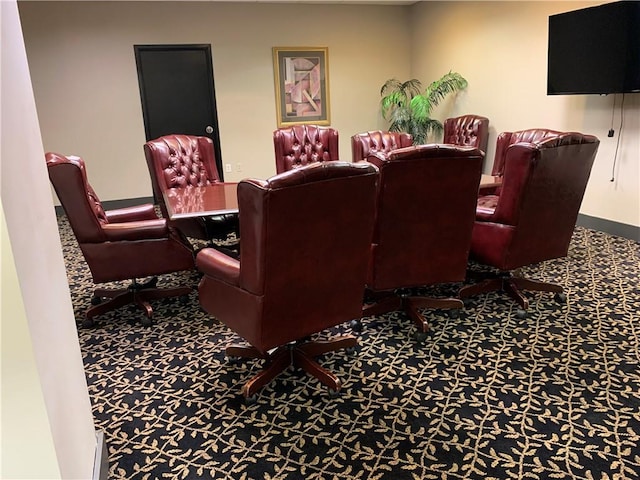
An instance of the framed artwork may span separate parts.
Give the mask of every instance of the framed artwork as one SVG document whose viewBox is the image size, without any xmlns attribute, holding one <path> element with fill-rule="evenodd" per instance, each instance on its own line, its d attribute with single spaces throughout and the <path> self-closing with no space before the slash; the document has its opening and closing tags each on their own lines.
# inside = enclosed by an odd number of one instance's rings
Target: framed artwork
<svg viewBox="0 0 640 480">
<path fill-rule="evenodd" d="M 273 53 L 277 120 L 278 128 L 294 124 L 307 124 L 330 125 L 328 67 L 328 47 L 273 47 Z"/>
</svg>

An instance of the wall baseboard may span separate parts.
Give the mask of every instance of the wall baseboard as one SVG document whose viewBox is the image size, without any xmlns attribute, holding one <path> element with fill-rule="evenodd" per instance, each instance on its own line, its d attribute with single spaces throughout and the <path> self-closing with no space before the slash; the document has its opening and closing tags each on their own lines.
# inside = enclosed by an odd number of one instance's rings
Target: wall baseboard
<svg viewBox="0 0 640 480">
<path fill-rule="evenodd" d="M 630 239 L 636 241 L 640 242 L 640 227 L 621 223 L 582 214 L 578 214 L 577 225 L 583 227 Z M 141 197 L 129 199 L 104 201 L 103 206 L 105 210 L 129 207 L 147 203 L 154 203 L 154 197 Z M 56 214 L 59 215 L 65 214 L 61 206 L 55 206 Z"/>
<path fill-rule="evenodd" d="M 616 222 L 608 220 L 581 214 L 578 214 L 577 225 L 583 227 L 607 233 L 616 236 L 627 238 L 635 241 L 640 242 L 640 227 Z"/>
<path fill-rule="evenodd" d="M 94 467 L 92 480 L 108 480 L 109 476 L 109 466 L 107 445 L 104 439 L 104 433 L 101 429 L 96 432 L 96 453 L 94 461 Z"/>
</svg>

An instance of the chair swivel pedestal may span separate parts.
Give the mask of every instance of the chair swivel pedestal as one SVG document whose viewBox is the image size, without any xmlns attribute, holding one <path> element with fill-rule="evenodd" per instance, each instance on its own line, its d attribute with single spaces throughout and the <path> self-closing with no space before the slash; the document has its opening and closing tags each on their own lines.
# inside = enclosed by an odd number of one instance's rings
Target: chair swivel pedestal
<svg viewBox="0 0 640 480">
<path fill-rule="evenodd" d="M 131 304 L 141 309 L 145 315 L 141 322 L 143 326 L 151 326 L 153 311 L 150 301 L 174 297 L 181 297 L 185 298 L 194 290 L 190 287 L 157 288 L 157 277 L 153 277 L 152 279 L 144 283 L 139 283 L 134 279 L 127 288 L 117 289 L 95 288 L 91 302 L 93 306 L 88 309 L 85 314 L 85 318 L 82 324 L 83 327 L 91 327 L 95 324 L 93 318 L 126 305 Z M 105 301 L 102 299 L 109 299 Z"/>
<path fill-rule="evenodd" d="M 430 331 L 429 323 L 420 309 L 443 310 L 450 310 L 450 316 L 457 316 L 459 310 L 464 307 L 464 303 L 458 298 L 443 298 L 419 296 L 414 296 L 402 290 L 398 292 L 389 292 L 385 294 L 374 295 L 375 298 L 365 298 L 365 302 L 363 306 L 362 316 L 378 316 L 389 312 L 401 310 L 411 319 L 418 329 L 416 336 L 419 339 L 423 339 L 425 334 Z"/>
<path fill-rule="evenodd" d="M 227 347 L 225 351 L 228 358 L 232 360 L 236 358 L 255 359 L 264 359 L 264 369 L 247 382 L 242 388 L 242 395 L 247 399 L 253 399 L 258 391 L 270 382 L 290 366 L 299 367 L 316 378 L 332 392 L 338 392 L 343 384 L 337 376 L 320 365 L 314 358 L 324 354 L 344 349 L 348 351 L 357 347 L 357 339 L 353 336 L 343 336 L 326 341 L 297 341 L 277 348 L 272 352 L 264 354 L 254 347 L 250 346 L 234 345 Z"/>
<path fill-rule="evenodd" d="M 463 299 L 482 294 L 497 291 L 504 292 L 517 302 L 521 308 L 517 313 L 518 317 L 524 318 L 529 307 L 529 300 L 523 295 L 523 290 L 555 293 L 555 297 L 557 301 L 562 302 L 566 300 L 562 286 L 555 284 L 526 278 L 510 272 L 501 272 L 494 275 L 490 274 L 476 283 L 464 286 L 459 290 L 458 294 L 459 298 Z"/>
</svg>

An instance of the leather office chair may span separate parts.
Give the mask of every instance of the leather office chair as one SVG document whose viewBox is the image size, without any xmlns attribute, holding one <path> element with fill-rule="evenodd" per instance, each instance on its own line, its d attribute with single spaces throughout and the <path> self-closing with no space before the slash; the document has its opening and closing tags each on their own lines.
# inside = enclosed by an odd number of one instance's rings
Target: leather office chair
<svg viewBox="0 0 640 480">
<path fill-rule="evenodd" d="M 535 128 L 512 132 L 503 132 L 499 134 L 496 140 L 496 145 L 491 175 L 502 177 L 504 172 L 505 155 L 507 150 L 511 145 L 522 142 L 536 144 L 548 138 L 557 137 L 564 132 L 548 129 Z M 489 187 L 480 190 L 480 205 L 486 204 L 490 208 L 495 205 L 497 198 L 490 198 L 500 194 L 501 187 Z"/>
<path fill-rule="evenodd" d="M 60 201 L 96 284 L 132 279 L 132 285 L 124 289 L 114 289 L 96 288 L 92 301 L 93 306 L 87 310 L 82 326 L 89 327 L 93 325 L 93 317 L 131 303 L 141 308 L 146 315 L 142 325 L 150 325 L 152 316 L 151 300 L 169 297 L 188 295 L 193 289 L 189 287 L 182 287 L 161 289 L 156 287 L 155 277 L 145 284 L 136 283 L 138 278 L 194 269 L 194 261 L 192 249 L 180 235 L 169 228 L 165 219 L 158 218 L 152 204 L 105 211 L 87 179 L 84 161 L 78 157 L 47 153 L 45 156 L 50 180 Z M 104 298 L 111 299 L 103 303 Z"/>
<path fill-rule="evenodd" d="M 281 173 L 314 163 L 339 160 L 339 138 L 338 131 L 329 127 L 302 124 L 278 129 L 273 132 L 273 137 L 276 167 L 276 172 Z"/>
<path fill-rule="evenodd" d="M 366 160 L 371 153 L 381 152 L 386 155 L 391 151 L 401 148 L 408 147 L 413 145 L 413 138 L 411 134 L 402 132 L 379 131 L 369 131 L 351 136 L 352 160 L 355 164 L 355 162 Z"/>
<path fill-rule="evenodd" d="M 511 273 L 522 267 L 557 258 L 566 256 L 590 173 L 600 140 L 593 136 L 571 132 L 552 136 L 536 143 L 516 143 L 509 146 L 504 153 L 503 181 L 500 196 L 494 196 L 495 202 L 490 204 L 479 200 L 471 247 L 471 257 L 478 262 L 499 270 L 499 274 L 490 276 L 483 281 L 463 287 L 459 293 L 461 298 L 496 290 L 504 291 L 514 298 L 521 307 L 518 316 L 525 317 L 529 302 L 520 290 L 546 291 L 562 294 L 563 290 L 561 286 L 536 280 L 527 279 Z M 563 301 L 564 295 L 557 295 L 559 300 Z"/>
<path fill-rule="evenodd" d="M 512 145 L 518 143 L 527 143 L 536 144 L 549 138 L 557 137 L 563 134 L 564 132 L 548 129 L 534 128 L 512 132 L 503 132 L 499 134 L 496 140 L 496 147 L 494 157 L 494 162 L 492 168 L 492 175 L 499 176 L 503 174 L 507 149 Z"/>
<path fill-rule="evenodd" d="M 443 126 L 444 135 L 443 136 L 443 143 L 448 144 L 470 146 L 477 148 L 486 153 L 487 149 L 489 132 L 489 122 L 488 118 L 482 116 L 471 114 L 446 119 Z"/>
<path fill-rule="evenodd" d="M 374 219 L 377 170 L 373 165 L 362 163 L 329 162 L 312 165 L 274 176 L 267 180 L 242 180 L 237 188 L 242 238 L 239 261 L 211 248 L 201 250 L 196 257 L 197 268 L 204 274 L 199 286 L 199 296 L 202 307 L 245 339 L 251 346 L 231 346 L 226 349 L 227 356 L 265 359 L 265 369 L 245 384 L 242 391 L 247 400 L 291 364 L 301 367 L 335 392 L 341 388 L 341 382 L 336 376 L 319 365 L 313 357 L 339 349 L 357 346 L 356 337 L 346 336 L 324 342 L 306 341 L 307 337 L 334 326 L 360 317 Z"/>
<path fill-rule="evenodd" d="M 363 316 L 377 315 L 402 308 L 418 327 L 417 338 L 424 339 L 429 328 L 427 321 L 420 312 L 420 308 L 459 309 L 463 307 L 462 301 L 455 298 L 433 298 L 406 294 L 403 289 L 453 282 L 461 282 L 465 279 L 478 190 L 484 154 L 476 148 L 439 144 L 431 144 L 398 149 L 386 155 L 381 152 L 369 155 L 368 162 L 378 165 L 380 173 L 376 219 Z"/>
<path fill-rule="evenodd" d="M 163 136 L 145 143 L 144 148 L 145 156 L 150 174 L 154 196 L 165 218 L 169 218 L 163 196 L 163 192 L 170 189 L 209 185 L 220 181 L 215 161 L 215 155 L 212 140 L 208 137 L 176 134 Z M 217 239 L 224 240 L 233 232 L 239 237 L 237 214 L 225 214 L 189 219 L 179 219 L 170 222 L 187 236 L 205 240 Z"/>
</svg>

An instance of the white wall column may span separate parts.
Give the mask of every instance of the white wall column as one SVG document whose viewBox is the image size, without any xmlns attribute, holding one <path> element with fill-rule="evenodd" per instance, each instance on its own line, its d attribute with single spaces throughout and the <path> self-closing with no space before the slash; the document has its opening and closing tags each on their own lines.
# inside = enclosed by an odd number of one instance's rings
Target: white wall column
<svg viewBox="0 0 640 480">
<path fill-rule="evenodd" d="M 2 388 L 1 478 L 17 479 L 91 479 L 93 474 L 96 439 L 91 409 L 49 182 L 44 159 L 44 153 L 16 0 L 1 0 L 0 5 L 1 34 L 0 101 L 1 108 L 0 131 L 0 166 L 1 200 L 6 228 L 2 228 Z"/>
</svg>

